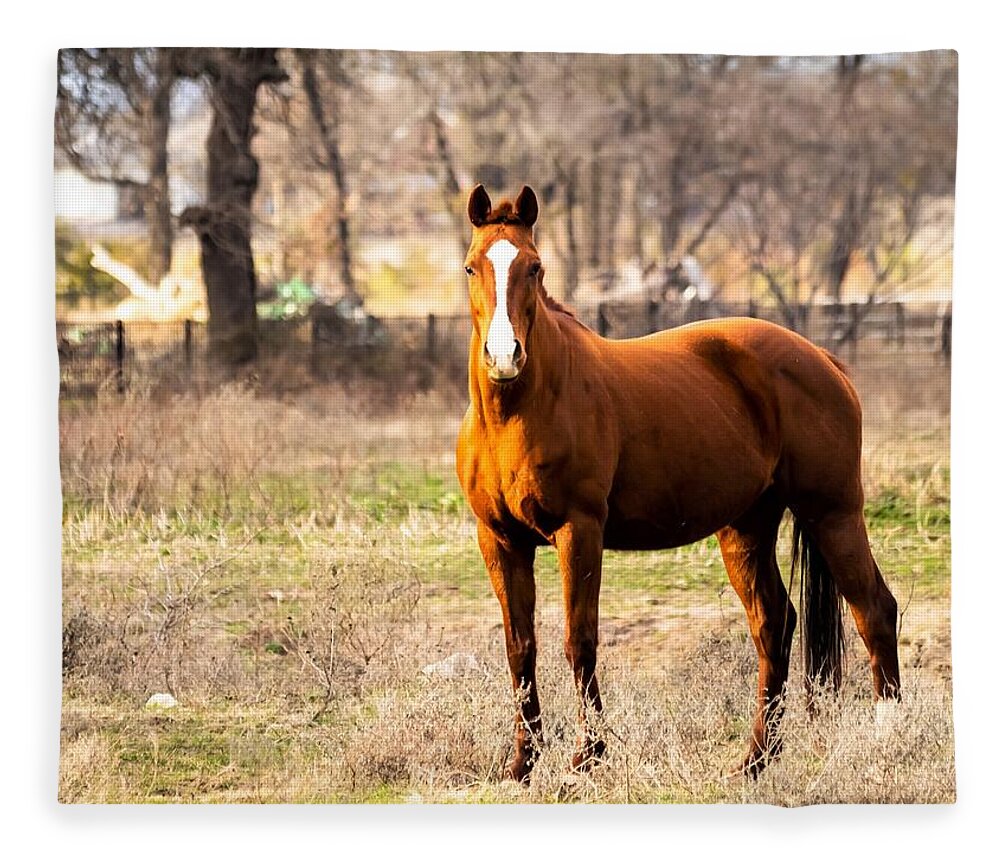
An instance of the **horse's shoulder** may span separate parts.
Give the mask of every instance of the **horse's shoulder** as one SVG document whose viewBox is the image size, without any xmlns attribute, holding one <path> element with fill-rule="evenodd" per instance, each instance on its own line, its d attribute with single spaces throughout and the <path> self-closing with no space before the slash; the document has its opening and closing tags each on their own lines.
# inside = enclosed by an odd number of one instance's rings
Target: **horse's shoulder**
<svg viewBox="0 0 1000 860">
<path fill-rule="evenodd" d="M 459 426 L 456 443 L 457 447 L 457 455 L 460 457 L 464 455 L 468 446 L 472 429 L 472 423 L 474 419 L 471 404 L 463 416 Z"/>
<path fill-rule="evenodd" d="M 482 430 L 479 425 L 475 411 L 470 405 L 459 426 L 456 442 L 456 468 L 460 481 L 464 484 L 468 484 L 472 477 L 472 474 L 478 467 L 482 447 L 481 442 Z"/>
</svg>

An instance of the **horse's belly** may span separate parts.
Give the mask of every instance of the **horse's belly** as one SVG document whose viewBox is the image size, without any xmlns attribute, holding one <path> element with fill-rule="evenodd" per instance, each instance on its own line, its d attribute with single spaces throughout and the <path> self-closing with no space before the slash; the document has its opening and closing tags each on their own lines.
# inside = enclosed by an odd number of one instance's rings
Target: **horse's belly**
<svg viewBox="0 0 1000 860">
<path fill-rule="evenodd" d="M 716 529 L 691 528 L 688 524 L 678 522 L 670 524 L 635 518 L 628 519 L 619 517 L 609 516 L 605 526 L 604 537 L 604 548 L 616 550 L 653 550 L 668 549 L 686 545 L 699 540 L 713 533 Z"/>
<path fill-rule="evenodd" d="M 678 484 L 669 478 L 658 481 L 651 475 L 644 483 L 628 482 L 612 491 L 605 531 L 605 546 L 614 549 L 668 549 L 686 545 L 705 538 L 731 523 L 748 510 L 770 484 L 771 476 L 762 470 L 731 471 L 723 473 L 725 477 Z"/>
<path fill-rule="evenodd" d="M 625 517 L 609 515 L 605 528 L 604 546 L 608 549 L 625 550 L 654 550 L 669 549 L 687 545 L 706 538 L 727 524 L 732 518 L 723 515 L 695 520 L 687 520 L 680 516 L 654 520 L 644 517 Z"/>
</svg>

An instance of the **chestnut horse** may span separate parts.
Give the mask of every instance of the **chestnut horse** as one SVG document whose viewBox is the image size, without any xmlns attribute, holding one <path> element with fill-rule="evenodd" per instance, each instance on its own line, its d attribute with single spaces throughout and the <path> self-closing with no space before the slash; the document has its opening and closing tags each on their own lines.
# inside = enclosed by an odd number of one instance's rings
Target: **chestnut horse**
<svg viewBox="0 0 1000 860">
<path fill-rule="evenodd" d="M 730 580 L 745 608 L 759 660 L 757 711 L 748 750 L 737 771 L 754 776 L 780 748 L 777 731 L 797 615 L 779 573 L 775 552 L 778 529 L 787 508 L 793 515 L 793 565 L 801 570 L 802 641 L 808 679 L 838 683 L 842 657 L 841 595 L 847 602 L 869 654 L 877 698 L 898 696 L 897 606 L 871 554 L 863 513 L 860 404 L 842 365 L 828 353 L 781 326 L 750 318 L 714 319 L 630 340 L 605 340 L 547 295 L 532 229 L 539 211 L 534 191 L 524 186 L 516 200 L 494 207 L 481 184 L 470 195 L 467 212 L 475 230 L 466 260 L 473 327 L 469 356 L 470 404 L 457 440 L 457 473 L 478 524 L 479 546 L 503 615 L 507 656 L 518 701 L 511 777 L 527 781 L 542 734 L 536 679 L 534 556 L 537 546 L 554 545 L 560 564 L 565 613 L 565 649 L 580 697 L 580 738 L 572 767 L 585 769 L 606 747 L 587 712 L 602 707 L 596 674 L 599 599 L 603 548 L 630 550 L 673 549 L 716 533 Z"/>
</svg>

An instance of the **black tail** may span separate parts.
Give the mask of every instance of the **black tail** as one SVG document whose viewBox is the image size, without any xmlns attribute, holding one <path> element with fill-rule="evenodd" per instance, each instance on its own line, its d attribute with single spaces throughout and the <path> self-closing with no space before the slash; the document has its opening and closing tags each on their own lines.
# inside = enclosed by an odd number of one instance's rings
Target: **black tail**
<svg viewBox="0 0 1000 860">
<path fill-rule="evenodd" d="M 836 689 L 841 682 L 845 648 L 842 614 L 842 600 L 832 575 L 818 548 L 796 519 L 793 523 L 792 578 L 800 571 L 800 630 L 806 677 L 822 684 L 830 681 Z"/>
</svg>

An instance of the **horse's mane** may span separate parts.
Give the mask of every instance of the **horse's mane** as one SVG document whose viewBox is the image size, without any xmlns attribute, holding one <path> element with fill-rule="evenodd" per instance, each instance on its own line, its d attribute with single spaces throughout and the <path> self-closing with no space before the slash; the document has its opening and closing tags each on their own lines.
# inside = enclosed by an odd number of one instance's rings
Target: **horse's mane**
<svg viewBox="0 0 1000 860">
<path fill-rule="evenodd" d="M 513 202 L 508 199 L 504 199 L 493 207 L 483 223 L 487 225 L 490 224 L 512 224 L 525 226 L 516 213 Z"/>
<path fill-rule="evenodd" d="M 491 210 L 483 224 L 506 224 L 526 226 L 517 216 L 513 202 L 508 199 L 503 199 L 495 206 Z M 539 294 L 546 306 L 550 309 L 567 315 L 575 319 L 576 315 L 574 311 L 552 297 L 547 291 L 544 285 L 540 285 Z"/>
<path fill-rule="evenodd" d="M 538 292 L 546 307 L 555 311 L 565 314 L 570 317 L 576 319 L 576 314 L 573 310 L 552 297 L 547 291 L 544 285 L 539 285 Z"/>
</svg>

